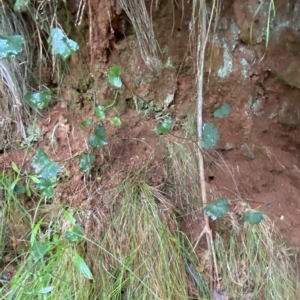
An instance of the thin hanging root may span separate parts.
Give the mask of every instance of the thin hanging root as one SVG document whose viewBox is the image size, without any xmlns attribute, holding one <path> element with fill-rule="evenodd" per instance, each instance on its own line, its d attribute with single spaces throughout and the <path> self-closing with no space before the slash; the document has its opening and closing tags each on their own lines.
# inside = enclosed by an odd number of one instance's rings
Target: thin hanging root
<svg viewBox="0 0 300 300">
<path fill-rule="evenodd" d="M 217 261 L 213 242 L 212 231 L 210 227 L 209 221 L 209 217 L 205 214 L 204 215 L 204 227 L 202 231 L 198 237 L 193 247 L 194 251 L 198 245 L 201 239 L 205 234 L 206 237 L 207 245 L 211 255 L 210 256 L 210 277 L 211 281 L 210 285 L 212 291 L 213 285 L 213 279 L 215 278 L 218 285 L 219 285 L 220 281 L 218 270 Z M 203 157 L 199 143 L 198 144 L 198 152 L 199 168 L 199 172 L 201 188 L 203 206 L 206 206 L 207 204 L 206 183 L 205 181 L 204 170 L 204 162 Z M 214 274 L 216 276 L 213 276 L 213 272 Z"/>
<path fill-rule="evenodd" d="M 86 4 L 86 1 L 84 0 L 80 0 L 79 7 L 78 5 L 78 10 L 76 14 L 76 17 L 75 26 L 80 26 L 82 22 L 82 19 L 83 17 Z"/>
<path fill-rule="evenodd" d="M 94 60 L 93 41 L 93 32 L 92 28 L 93 26 L 92 13 L 91 4 L 91 0 L 88 0 L 88 6 L 89 24 L 89 38 L 90 56 L 90 62 L 91 66 L 93 66 Z"/>
<path fill-rule="evenodd" d="M 212 19 L 212 14 L 211 16 L 207 30 L 206 9 L 206 0 L 201 0 L 200 3 L 201 25 L 201 35 L 198 39 L 198 48 L 197 52 L 199 57 L 198 62 L 198 73 L 197 77 L 198 81 L 197 92 L 198 95 L 197 100 L 197 120 L 198 142 L 198 151 L 199 173 L 201 188 L 202 199 L 203 207 L 207 206 L 207 200 L 206 185 L 204 171 L 204 163 L 203 159 L 201 142 L 202 140 L 202 130 L 203 122 L 202 118 L 203 104 L 203 84 L 204 80 L 203 75 L 204 66 L 205 52 L 207 41 Z M 213 288 L 213 269 L 215 274 L 217 282 L 219 285 L 219 280 L 216 256 L 213 244 L 212 231 L 209 224 L 209 217 L 204 214 L 204 219 L 205 221 L 204 228 L 198 238 L 194 246 L 194 250 L 195 249 L 204 235 L 206 235 L 207 244 L 209 251 L 211 251 L 210 260 L 210 264 L 211 292 Z M 214 11 L 216 3 L 216 0 L 213 3 L 213 7 L 212 11 Z"/>
<path fill-rule="evenodd" d="M 159 75 L 161 71 L 160 52 L 159 46 L 154 34 L 152 20 L 152 8 L 150 8 L 150 12 L 148 13 L 145 1 L 135 0 L 118 0 L 117 3 L 124 11 L 134 27 L 142 57 L 146 65 L 152 70 L 157 71 Z"/>
</svg>

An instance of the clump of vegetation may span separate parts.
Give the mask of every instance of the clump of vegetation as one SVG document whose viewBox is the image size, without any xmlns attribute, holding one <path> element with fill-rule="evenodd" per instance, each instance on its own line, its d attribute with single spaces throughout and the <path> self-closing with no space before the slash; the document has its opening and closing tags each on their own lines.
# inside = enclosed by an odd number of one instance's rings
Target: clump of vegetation
<svg viewBox="0 0 300 300">
<path fill-rule="evenodd" d="M 0 11 L 1 28 L 0 33 L 1 37 L 0 56 L 0 76 L 1 80 L 0 89 L 0 96 L 2 99 L 0 107 L 0 111 L 5 117 L 0 120 L 1 124 L 5 129 L 0 136 L 0 149 L 7 147 L 18 137 L 26 140 L 27 136 L 26 127 L 32 118 L 32 112 L 29 107 L 40 108 L 41 102 L 35 103 L 31 91 L 37 94 L 46 92 L 43 86 L 45 82 L 43 83 L 45 63 L 49 65 L 49 69 L 53 68 L 51 77 L 56 76 L 59 83 L 64 73 L 63 68 L 64 62 L 69 56 L 78 50 L 78 44 L 74 41 L 68 38 L 61 26 L 66 20 L 59 16 L 58 10 L 63 11 L 67 14 L 67 9 L 63 8 L 54 1 L 50 1 L 37 4 L 29 1 L 16 1 L 13 6 L 9 3 L 3 2 Z"/>
<path fill-rule="evenodd" d="M 299 271 L 297 267 L 297 260 L 296 251 L 289 247 L 274 227 L 274 225 L 266 215 L 259 225 L 254 225 L 247 223 L 241 223 L 239 216 L 231 212 L 224 224 L 224 233 L 221 228 L 216 234 L 215 243 L 216 254 L 217 254 L 222 281 L 222 288 L 230 294 L 233 299 L 246 297 L 256 299 L 296 299 L 298 294 L 297 288 L 299 277 Z"/>
<path fill-rule="evenodd" d="M 183 219 L 197 216 L 197 212 L 201 210 L 213 220 L 219 220 L 215 232 L 213 247 L 217 264 L 213 265 L 214 270 L 211 274 L 217 281 L 214 285 L 214 292 L 221 297 L 225 295 L 234 299 L 240 299 L 247 297 L 258 299 L 296 299 L 298 291 L 299 271 L 297 267 L 297 259 L 296 251 L 287 244 L 267 215 L 261 211 L 251 210 L 246 203 L 241 203 L 242 210 L 234 213 L 226 199 L 216 197 L 214 191 L 209 191 L 211 201 L 204 208 L 199 199 L 200 188 L 197 165 L 197 149 L 187 140 L 183 143 L 168 144 L 170 156 L 167 163 L 168 167 L 168 179 L 171 184 L 168 190 L 177 208 L 179 208 Z M 192 139 L 195 135 L 195 118 L 188 116 L 185 128 L 188 137 Z M 199 242 L 199 238 L 195 241 L 191 241 L 196 247 Z M 205 153 L 205 157 L 211 156 Z"/>
<path fill-rule="evenodd" d="M 188 288 L 190 279 L 184 271 L 187 263 L 194 265 L 196 261 L 183 245 L 184 237 L 179 231 L 175 216 L 170 206 L 163 202 L 163 195 L 142 181 L 135 179 L 134 183 L 129 180 L 124 186 L 114 191 L 112 195 L 118 203 L 118 209 L 113 212 L 112 219 L 106 230 L 100 243 L 101 247 L 93 247 L 94 256 L 89 257 L 97 275 L 97 298 L 102 299 L 118 299 L 122 296 L 126 299 L 189 299 Z M 207 288 L 205 284 L 201 291 L 202 295 L 207 295 Z M 163 221 L 168 219 L 168 225 Z"/>
<path fill-rule="evenodd" d="M 97 232 L 90 232 L 86 235 L 77 219 L 84 216 L 84 212 L 69 212 L 56 205 L 44 205 L 41 201 L 32 211 L 28 212 L 17 198 L 11 189 L 15 181 L 13 177 L 3 177 L 7 180 L 0 181 L 2 191 L 9 194 L 4 195 L 8 200 L 2 210 L 4 214 L 2 219 L 5 225 L 6 231 L 10 230 L 10 222 L 16 222 L 8 212 L 13 208 L 18 219 L 26 223 L 27 232 L 23 238 L 27 243 L 26 251 L 22 250 L 17 257 L 4 267 L 1 272 L 1 278 L 6 278 L 0 291 L 0 295 L 6 299 L 31 299 L 37 297 L 46 297 L 50 299 L 64 298 L 85 299 L 89 298 L 110 299 L 131 298 L 162 299 L 189 299 L 188 287 L 191 281 L 185 270 L 186 265 L 196 270 L 198 264 L 196 257 L 184 246 L 185 236 L 179 231 L 177 221 L 172 209 L 160 192 L 137 178 L 133 182 L 129 179 L 125 185 L 112 191 L 110 196 L 118 208 L 113 210 L 110 221 L 106 226 L 104 235 L 96 237 Z M 208 290 L 203 277 L 200 285 L 193 286 L 195 290 L 199 289 L 199 293 L 208 296 Z M 18 268 L 12 267 L 14 262 L 18 262 Z M 7 252 L 3 245 L 1 255 Z M 11 275 L 8 271 L 16 269 Z M 2 239 L 7 235 L 3 232 Z M 168 219 L 168 226 L 164 221 Z"/>
<path fill-rule="evenodd" d="M 20 205 L 14 195 L 11 195 L 12 204 L 6 207 L 2 207 L 4 228 L 9 235 L 14 239 L 13 248 L 8 252 L 10 248 L 2 249 L 1 256 L 5 257 L 9 256 L 13 259 L 1 269 L 1 284 L 0 293 L 1 299 L 35 299 L 41 297 L 47 297 L 47 299 L 66 299 L 71 297 L 75 299 L 85 299 L 89 298 L 92 275 L 81 254 L 82 252 L 79 240 L 81 239 L 80 230 L 71 224 L 64 215 L 62 210 L 55 206 L 38 204 L 30 213 L 26 212 L 26 208 Z M 2 180 L 0 184 L 1 189 L 9 190 L 9 186 Z M 22 225 L 22 230 L 16 234 L 16 229 L 20 228 Z M 13 205 L 14 212 L 9 212 Z M 23 232 L 23 236 L 20 236 L 20 232 Z M 65 231 L 66 237 L 62 236 Z"/>
<path fill-rule="evenodd" d="M 160 54 L 160 50 L 155 36 L 152 23 L 152 19 L 147 10 L 145 2 L 143 1 L 136 2 L 131 0 L 118 0 L 118 3 L 125 12 L 130 20 L 134 27 L 142 57 L 147 66 L 152 70 L 153 70 L 160 74 L 162 65 L 159 54 Z"/>
<path fill-rule="evenodd" d="M 25 40 L 28 35 L 28 30 L 23 20 L 18 18 L 11 8 L 3 4 L 0 10 L 0 20 L 1 24 L 0 37 L 2 46 L 0 48 L 0 95 L 1 99 L 0 104 L 0 110 L 1 116 L 0 123 L 2 129 L 0 135 L 0 150 L 9 147 L 10 141 L 13 140 L 12 128 L 11 124 L 13 120 L 17 126 L 17 129 L 21 136 L 25 138 L 26 134 L 24 119 L 29 117 L 28 107 L 24 106 L 23 95 L 25 94 L 29 78 L 28 69 L 33 66 L 29 60 L 27 67 L 24 63 L 31 54 Z M 11 43 L 14 47 L 10 47 Z"/>
</svg>

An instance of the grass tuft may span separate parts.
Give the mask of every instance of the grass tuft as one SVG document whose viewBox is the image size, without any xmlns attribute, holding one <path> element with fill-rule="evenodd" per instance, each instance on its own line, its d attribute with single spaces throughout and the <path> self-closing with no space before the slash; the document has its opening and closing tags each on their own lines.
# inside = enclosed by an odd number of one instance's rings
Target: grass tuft
<svg viewBox="0 0 300 300">
<path fill-rule="evenodd" d="M 192 144 L 187 145 L 183 145 L 178 143 L 174 143 L 173 145 L 169 144 L 168 147 L 169 152 L 168 165 L 168 180 L 170 184 L 168 191 L 171 195 L 172 198 L 175 203 L 176 207 L 186 214 L 193 214 L 197 210 L 201 209 L 202 205 L 201 199 L 199 198 L 200 192 L 199 176 L 197 176 L 198 172 L 197 163 L 196 157 L 194 152 L 194 148 Z M 188 146 L 190 150 L 186 150 Z"/>
<path fill-rule="evenodd" d="M 4 179 L 0 181 L 3 200 L 2 208 L 4 229 L 1 236 L 2 256 L 10 254 L 10 260 L 2 266 L 0 277 L 2 285 L 0 289 L 0 299 L 37 299 L 41 298 L 54 299 L 190 299 L 190 293 L 208 296 L 208 290 L 204 278 L 197 271 L 198 263 L 193 253 L 191 254 L 185 246 L 188 242 L 184 234 L 179 231 L 176 217 L 173 212 L 172 206 L 166 196 L 137 177 L 130 179 L 118 189 L 113 190 L 107 196 L 114 200 L 110 213 L 104 217 L 105 221 L 99 220 L 104 230 L 95 229 L 83 235 L 84 211 L 66 211 L 56 205 L 42 205 L 43 201 L 38 201 L 35 207 L 28 211 L 23 207 L 24 202 L 18 199 L 12 191 L 18 179 L 3 173 Z M 22 224 L 26 221 L 26 227 L 22 239 L 26 243 L 26 247 L 20 248 L 20 234 L 17 238 L 15 247 L 11 247 L 8 238 L 12 233 L 11 222 Z"/>
<path fill-rule="evenodd" d="M 218 225 L 214 227 L 215 236 L 214 241 L 214 245 L 217 257 L 217 262 L 221 279 L 221 291 L 228 295 L 234 299 L 246 299 L 245 296 L 254 299 L 297 299 L 297 294 L 299 287 L 299 271 L 297 267 L 298 261 L 295 250 L 287 245 L 269 218 L 265 214 L 263 221 L 257 225 L 252 225 L 241 220 L 240 215 L 230 212 L 224 221 L 218 221 Z M 195 159 L 194 149 L 191 143 L 180 144 L 174 143 L 168 145 L 170 156 L 168 162 L 168 180 L 170 184 L 169 192 L 179 208 L 182 215 L 192 215 L 196 210 L 203 209 L 199 199 L 200 189 L 197 179 L 197 163 Z M 186 122 L 186 129 L 189 135 L 193 136 L 193 122 Z M 216 199 L 220 196 L 217 192 L 212 190 L 210 193 L 212 199 Z M 206 160 L 208 160 L 209 153 L 206 153 Z"/>
<path fill-rule="evenodd" d="M 22 137 L 26 136 L 24 120 L 29 117 L 29 113 L 23 100 L 23 96 L 26 91 L 26 85 L 28 77 L 27 71 L 31 66 L 27 59 L 29 56 L 29 50 L 26 43 L 25 43 L 23 52 L 16 57 L 5 58 L 0 60 L 0 95 L 1 99 L 0 106 L 0 125 L 2 129 L 0 135 L 0 150 L 4 148 L 8 141 L 13 140 L 13 135 L 19 133 Z M 25 38 L 28 37 L 28 31 L 23 22 L 7 5 L 3 4 L 0 9 L 0 35 L 7 36 L 18 34 Z M 17 130 L 13 132 L 13 126 L 15 126 Z"/>
<path fill-rule="evenodd" d="M 169 206 L 162 203 L 158 204 L 157 191 L 143 182 L 127 182 L 120 192 L 123 199 L 114 215 L 110 225 L 100 243 L 101 247 L 97 247 L 96 252 L 89 264 L 97 268 L 97 285 L 97 299 L 189 299 L 188 288 L 190 284 L 190 279 L 186 273 L 185 268 L 188 261 L 193 261 L 183 246 L 181 235 L 178 230 L 176 221 L 172 211 Z"/>
<path fill-rule="evenodd" d="M 265 215 L 263 221 L 258 225 L 253 225 L 240 221 L 236 215 L 231 213 L 227 219 L 223 234 L 219 229 L 215 239 L 215 248 L 221 273 L 222 283 L 224 291 L 229 292 L 234 299 L 241 299 L 247 296 L 252 299 L 297 299 L 297 292 L 299 271 L 297 267 L 297 258 L 294 250 L 285 243 L 269 218 Z"/>
</svg>

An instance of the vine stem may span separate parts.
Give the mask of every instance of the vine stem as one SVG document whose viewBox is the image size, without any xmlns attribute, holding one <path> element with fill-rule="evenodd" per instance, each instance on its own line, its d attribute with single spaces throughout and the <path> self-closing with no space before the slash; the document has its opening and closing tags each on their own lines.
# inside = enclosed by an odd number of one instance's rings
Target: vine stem
<svg viewBox="0 0 300 300">
<path fill-rule="evenodd" d="M 212 13 L 207 29 L 207 19 L 206 0 L 200 0 L 201 28 L 201 34 L 198 40 L 198 50 L 197 48 L 198 56 L 198 69 L 197 78 L 198 82 L 197 87 L 197 124 L 198 142 L 197 140 L 198 148 L 198 160 L 199 176 L 201 188 L 202 203 L 204 208 L 208 203 L 207 199 L 206 184 L 204 170 L 204 161 L 202 151 L 202 136 L 203 120 L 202 116 L 203 110 L 203 96 L 204 74 L 204 70 L 205 52 L 210 26 L 212 19 Z M 202 231 L 196 241 L 194 245 L 194 249 L 196 248 L 200 241 L 205 234 L 209 251 L 211 251 L 210 270 L 211 276 L 211 291 L 213 287 L 213 268 L 217 278 L 217 282 L 219 283 L 217 263 L 216 260 L 216 255 L 214 249 L 212 234 L 209 222 L 209 218 L 204 212 L 204 227 Z M 214 0 L 212 11 L 214 11 L 215 7 L 215 2 Z"/>
</svg>

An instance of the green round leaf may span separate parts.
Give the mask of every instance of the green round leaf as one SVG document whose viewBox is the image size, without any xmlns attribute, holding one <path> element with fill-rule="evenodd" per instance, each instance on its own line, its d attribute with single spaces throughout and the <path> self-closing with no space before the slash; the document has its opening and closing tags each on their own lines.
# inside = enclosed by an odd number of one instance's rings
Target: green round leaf
<svg viewBox="0 0 300 300">
<path fill-rule="evenodd" d="M 100 120 L 104 120 L 105 118 L 105 107 L 104 107 L 100 105 L 95 108 L 95 113 L 96 117 Z"/>
<path fill-rule="evenodd" d="M 155 131 L 159 134 L 165 134 L 169 132 L 171 130 L 172 126 L 172 119 L 169 117 L 167 117 L 155 127 Z"/>
<path fill-rule="evenodd" d="M 24 38 L 23 37 L 19 35 L 7 36 L 7 37 L 0 35 L 0 59 L 12 56 L 14 56 L 21 52 L 23 48 L 22 47 L 24 42 Z"/>
<path fill-rule="evenodd" d="M 223 104 L 215 111 L 213 115 L 214 115 L 214 117 L 218 118 L 222 118 L 226 116 L 230 113 L 230 106 L 226 103 L 224 104 Z"/>
<path fill-rule="evenodd" d="M 121 126 L 121 120 L 117 117 L 113 117 L 110 121 L 112 125 L 117 126 Z"/>
<path fill-rule="evenodd" d="M 37 92 L 27 92 L 24 97 L 25 97 L 25 100 L 34 107 L 40 109 L 46 108 L 48 105 L 51 99 L 51 95 L 50 91 L 46 90 L 47 91 Z"/>
<path fill-rule="evenodd" d="M 83 233 L 81 227 L 77 224 L 76 224 L 71 231 L 67 231 L 65 234 L 66 239 L 71 243 L 75 243 L 81 241 L 83 237 Z"/>
<path fill-rule="evenodd" d="M 53 28 L 55 29 L 51 29 L 50 38 L 49 36 L 48 43 L 52 46 L 52 50 L 54 54 L 57 54 L 61 56 L 63 60 L 65 60 L 71 55 L 77 52 L 79 48 L 78 44 L 72 40 L 67 38 L 67 37 L 64 33 L 60 28 Z"/>
<path fill-rule="evenodd" d="M 45 178 L 41 178 L 40 182 L 36 185 L 36 189 L 44 193 L 47 198 L 52 198 L 54 193 L 54 184 L 52 180 L 50 179 Z"/>
<path fill-rule="evenodd" d="M 26 193 L 26 189 L 25 186 L 16 184 L 13 190 L 14 193 L 19 194 L 24 194 Z"/>
<path fill-rule="evenodd" d="M 40 178 L 47 179 L 55 178 L 60 171 L 61 171 L 60 167 L 49 159 L 43 148 L 39 148 L 34 156 L 33 163 L 32 161 L 32 166 L 35 170 L 35 172 Z"/>
<path fill-rule="evenodd" d="M 120 88 L 122 87 L 122 83 L 120 75 L 121 75 L 121 68 L 118 66 L 114 66 L 109 69 L 108 78 L 109 82 L 112 86 L 116 88 Z"/>
<path fill-rule="evenodd" d="M 225 214 L 230 211 L 229 210 L 228 205 L 228 201 L 224 198 L 219 198 L 213 203 L 209 204 L 204 207 L 204 212 L 213 220 L 219 219 L 220 218 L 224 218 Z"/>
<path fill-rule="evenodd" d="M 79 165 L 81 173 L 82 172 L 86 172 L 90 170 L 91 166 L 94 162 L 95 161 L 95 157 L 94 154 L 90 153 L 91 154 L 84 154 L 80 155 L 80 165 Z"/>
<path fill-rule="evenodd" d="M 90 137 L 89 144 L 90 142 L 91 146 L 95 147 L 97 148 L 102 146 L 107 145 L 107 136 L 106 132 L 105 127 L 100 125 L 96 125 L 94 131 L 94 135 Z"/>
<path fill-rule="evenodd" d="M 264 219 L 263 213 L 259 211 L 251 212 L 252 211 L 248 211 L 243 213 L 243 217 L 244 221 L 249 223 L 253 225 L 258 224 Z"/>
<path fill-rule="evenodd" d="M 203 148 L 206 149 L 208 149 L 214 147 L 219 139 L 220 138 L 219 133 L 217 127 L 213 124 L 209 123 L 205 123 L 204 125 L 203 123 L 203 130 L 202 143 L 201 143 Z"/>
<path fill-rule="evenodd" d="M 89 119 L 85 120 L 84 119 L 81 123 L 81 126 L 85 128 L 89 127 L 91 125 L 92 121 Z"/>
</svg>

